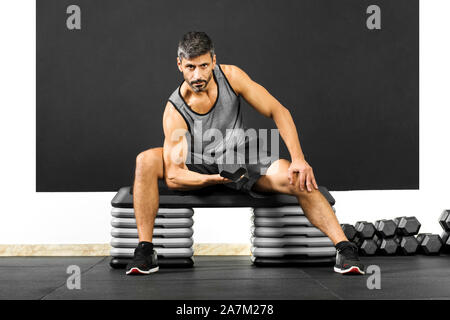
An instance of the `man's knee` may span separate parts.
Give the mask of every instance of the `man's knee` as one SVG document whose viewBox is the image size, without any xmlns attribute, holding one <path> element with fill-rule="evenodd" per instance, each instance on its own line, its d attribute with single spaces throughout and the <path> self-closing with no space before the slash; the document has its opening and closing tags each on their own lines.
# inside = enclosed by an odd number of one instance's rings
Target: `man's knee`
<svg viewBox="0 0 450 320">
<path fill-rule="evenodd" d="M 295 195 L 297 197 L 301 199 L 310 200 L 317 198 L 318 195 L 320 195 L 320 191 L 311 186 L 311 192 L 307 190 L 306 185 L 302 191 L 299 186 L 293 184 L 289 184 L 289 188 L 291 195 Z"/>
<path fill-rule="evenodd" d="M 141 176 L 151 174 L 157 174 L 159 178 L 163 178 L 163 163 L 162 148 L 153 148 L 142 152 L 137 155 L 136 160 L 136 176 Z"/>
</svg>

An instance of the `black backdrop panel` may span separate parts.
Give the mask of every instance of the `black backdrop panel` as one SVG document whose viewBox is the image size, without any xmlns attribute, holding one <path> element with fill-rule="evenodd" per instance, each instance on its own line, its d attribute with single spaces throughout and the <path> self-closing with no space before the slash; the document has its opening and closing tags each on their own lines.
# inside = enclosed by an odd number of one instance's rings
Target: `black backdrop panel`
<svg viewBox="0 0 450 320">
<path fill-rule="evenodd" d="M 162 114 L 167 99 L 182 79 L 176 65 L 176 47 L 181 35 L 190 30 L 206 31 L 215 43 L 218 63 L 238 65 L 291 111 L 298 130 L 301 144 L 307 159 L 314 169 L 319 183 L 333 190 L 390 189 L 416 189 L 419 185 L 418 25 L 418 0 L 377 1 L 353 0 L 200 0 L 195 2 L 168 0 L 38 0 L 37 6 L 37 191 L 113 191 L 133 181 L 136 155 L 141 151 L 163 145 Z M 262 128 L 275 128 L 273 121 L 260 115 L 244 102 L 244 117 L 247 127 Z M 66 7 L 76 3 L 81 9 L 81 30 L 68 30 L 66 26 Z M 376 3 L 381 9 L 381 30 L 368 30 L 366 26 L 366 7 Z M 290 159 L 285 146 L 282 142 L 281 157 Z"/>
</svg>

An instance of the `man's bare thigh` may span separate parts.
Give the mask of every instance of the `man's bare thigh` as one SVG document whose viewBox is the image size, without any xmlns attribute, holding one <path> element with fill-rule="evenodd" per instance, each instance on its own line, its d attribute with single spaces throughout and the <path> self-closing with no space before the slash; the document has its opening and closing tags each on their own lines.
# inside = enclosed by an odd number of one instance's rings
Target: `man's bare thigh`
<svg viewBox="0 0 450 320">
<path fill-rule="evenodd" d="M 275 192 L 287 194 L 292 194 L 294 188 L 289 184 L 288 175 L 288 169 L 290 165 L 290 161 L 284 159 L 280 159 L 273 162 L 267 170 L 266 175 L 261 176 L 252 187 L 253 190 L 259 192 Z"/>
</svg>

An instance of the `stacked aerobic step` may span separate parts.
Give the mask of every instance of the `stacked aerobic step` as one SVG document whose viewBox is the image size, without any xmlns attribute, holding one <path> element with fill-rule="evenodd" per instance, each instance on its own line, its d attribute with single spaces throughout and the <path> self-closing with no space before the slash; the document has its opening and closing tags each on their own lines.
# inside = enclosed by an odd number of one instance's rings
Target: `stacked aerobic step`
<svg viewBox="0 0 450 320">
<path fill-rule="evenodd" d="M 318 264 L 330 264 L 334 262 L 336 253 L 335 248 L 331 240 L 327 237 L 318 229 L 312 226 L 304 214 L 300 206 L 290 206 L 258 208 L 252 208 L 253 214 L 251 218 L 253 224 L 252 228 L 251 249 L 253 263 L 258 266 L 285 265 Z"/>
<path fill-rule="evenodd" d="M 192 217 L 194 212 L 192 208 L 159 208 L 155 221 L 152 243 L 158 256 L 158 262 L 160 267 L 186 267 L 193 266 L 193 219 Z M 111 223 L 112 227 L 111 236 L 112 234 L 111 245 L 112 247 L 110 253 L 112 257 L 110 264 L 112 268 L 123 268 L 132 258 L 136 247 L 138 243 L 138 233 L 133 208 L 112 208 L 111 212 L 112 218 Z"/>
</svg>

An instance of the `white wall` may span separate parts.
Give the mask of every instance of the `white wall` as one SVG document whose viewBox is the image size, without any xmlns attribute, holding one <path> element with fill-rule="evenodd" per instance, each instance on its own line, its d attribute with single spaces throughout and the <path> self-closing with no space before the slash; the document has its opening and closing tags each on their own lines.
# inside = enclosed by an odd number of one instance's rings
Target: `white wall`
<svg viewBox="0 0 450 320">
<path fill-rule="evenodd" d="M 109 229 L 109 202 L 115 193 L 35 193 L 35 0 L 16 0 L 0 2 L 0 106 L 1 110 L 0 125 L 0 197 L 1 201 L 0 244 L 79 243 L 105 243 L 110 241 Z M 416 215 L 422 223 L 422 232 L 441 232 L 437 219 L 443 208 L 450 208 L 450 80 L 450 51 L 448 15 L 450 4 L 448 0 L 421 0 L 420 41 L 420 191 L 373 191 L 333 192 L 340 221 L 353 223 L 362 219 L 370 221 L 402 215 Z M 195 242 L 224 242 L 245 243 L 249 241 L 250 214 L 248 209 L 199 209 L 195 217 Z"/>
</svg>

